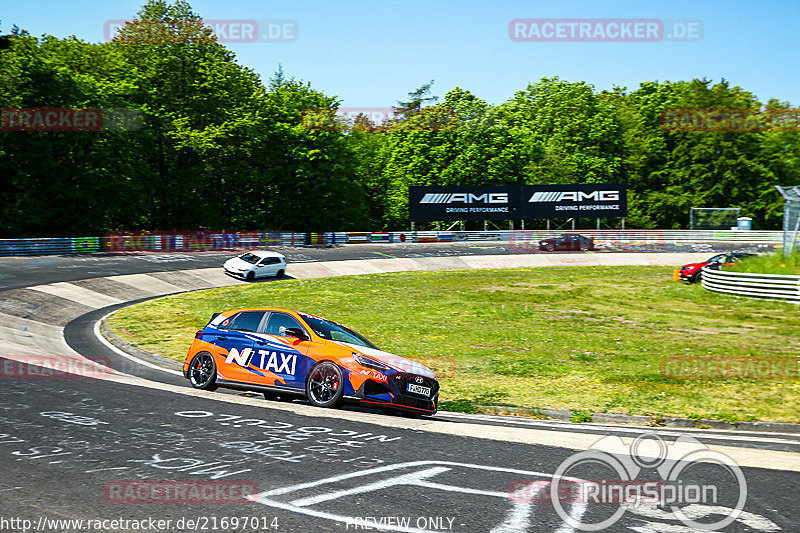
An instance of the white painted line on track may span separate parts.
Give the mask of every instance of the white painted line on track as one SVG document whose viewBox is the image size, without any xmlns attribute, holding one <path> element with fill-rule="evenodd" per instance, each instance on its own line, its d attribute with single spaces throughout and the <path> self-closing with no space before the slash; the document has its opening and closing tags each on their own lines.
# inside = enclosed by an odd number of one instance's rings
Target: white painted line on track
<svg viewBox="0 0 800 533">
<path fill-rule="evenodd" d="M 492 533 L 519 533 L 529 530 L 533 516 L 533 504 L 526 502 L 519 503 L 511 501 L 509 490 L 493 491 L 433 482 L 429 478 L 454 470 L 491 472 L 534 479 L 552 480 L 557 478 L 553 474 L 492 466 L 444 461 L 415 461 L 378 467 L 364 471 L 350 472 L 314 481 L 276 489 L 249 496 L 248 499 L 266 506 L 282 509 L 308 516 L 325 519 L 355 526 L 361 518 L 309 507 L 351 496 L 378 492 L 382 490 L 406 487 L 418 494 L 420 489 L 468 494 L 509 501 L 510 511 L 501 524 L 492 529 Z M 431 533 L 432 529 L 422 527 L 416 522 L 417 528 L 407 524 L 382 523 L 369 521 L 370 529 L 408 533 Z M 570 506 L 569 517 L 579 522 L 587 510 L 586 504 L 574 503 Z M 306 494 L 312 489 L 324 489 L 325 486 L 334 489 L 290 501 L 276 498 L 285 495 L 291 497 L 292 493 Z M 574 531 L 566 523 L 562 523 L 560 531 L 564 533 Z M 579 478 L 558 476 L 558 479 L 582 482 Z M 340 488 L 351 479 L 353 483 L 352 488 Z M 386 478 L 383 474 L 397 472 L 394 476 Z M 369 484 L 370 477 L 374 477 L 378 480 Z M 450 530 L 455 531 L 451 524 Z"/>
<path fill-rule="evenodd" d="M 138 364 L 149 368 L 159 370 L 174 375 L 183 376 L 182 372 L 170 369 L 167 369 L 135 357 L 123 351 L 112 344 L 104 337 L 100 331 L 100 323 L 115 312 L 110 312 L 96 322 L 93 328 L 94 333 L 98 340 L 115 353 Z"/>
<path fill-rule="evenodd" d="M 769 437 L 754 435 L 743 435 L 739 433 L 733 433 L 729 435 L 722 433 L 713 433 L 701 428 L 672 428 L 653 426 L 598 425 L 579 424 L 563 421 L 527 420 L 526 419 L 510 420 L 506 417 L 500 419 L 494 418 L 490 415 L 479 415 L 445 412 L 437 412 L 436 417 L 492 422 L 501 425 L 517 425 L 537 427 L 562 428 L 574 432 L 586 431 L 588 433 L 602 433 L 606 431 L 612 431 L 624 433 L 640 434 L 644 431 L 657 432 L 666 436 L 679 436 L 683 434 L 691 433 L 703 438 L 718 440 L 731 440 L 747 442 L 755 442 L 775 444 L 800 444 L 800 435 L 788 433 L 769 433 Z M 775 438 L 780 436 L 794 437 L 794 440 Z"/>
</svg>

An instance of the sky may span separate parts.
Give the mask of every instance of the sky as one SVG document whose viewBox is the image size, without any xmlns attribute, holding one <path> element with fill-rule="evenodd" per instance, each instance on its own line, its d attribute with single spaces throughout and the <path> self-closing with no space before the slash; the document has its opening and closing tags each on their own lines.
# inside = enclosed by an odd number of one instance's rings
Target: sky
<svg viewBox="0 0 800 533">
<path fill-rule="evenodd" d="M 755 94 L 763 103 L 773 97 L 800 106 L 800 78 L 796 70 L 796 55 L 800 42 L 797 26 L 800 4 L 797 0 L 774 0 L 756 3 L 742 0 L 669 1 L 509 0 L 189 0 L 194 11 L 207 20 L 229 21 L 234 25 L 254 20 L 268 30 L 263 21 L 285 21 L 271 29 L 288 42 L 229 42 L 224 45 L 236 53 L 238 63 L 253 69 L 266 82 L 281 64 L 286 75 L 310 82 L 313 88 L 340 99 L 344 107 L 389 107 L 426 82 L 435 80 L 432 93 L 440 98 L 456 86 L 466 89 L 490 104 L 498 104 L 545 76 L 590 83 L 599 91 L 619 86 L 634 91 L 641 82 L 706 78 L 718 83 L 722 78 Z M 104 42 L 109 21 L 132 19 L 145 0 L 0 0 L 0 33 L 7 33 L 14 24 L 34 35 L 74 36 L 89 42 Z M 509 35 L 509 22 L 516 19 L 535 19 L 524 24 L 525 34 L 550 35 L 543 19 L 650 19 L 692 21 L 694 32 L 700 23 L 702 34 L 691 40 L 663 40 L 647 42 L 587 42 L 578 38 L 570 42 L 517 42 Z M 590 26 L 611 33 L 608 20 Z M 689 26 L 672 27 L 668 21 L 664 33 Z"/>
</svg>

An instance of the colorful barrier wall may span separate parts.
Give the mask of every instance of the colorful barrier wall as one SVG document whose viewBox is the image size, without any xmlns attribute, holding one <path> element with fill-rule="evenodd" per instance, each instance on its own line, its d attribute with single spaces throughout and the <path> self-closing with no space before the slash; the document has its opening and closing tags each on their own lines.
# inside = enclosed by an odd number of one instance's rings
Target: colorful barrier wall
<svg viewBox="0 0 800 533">
<path fill-rule="evenodd" d="M 781 246 L 783 235 L 781 231 L 687 230 L 585 230 L 574 231 L 554 230 L 506 230 L 463 232 L 430 231 L 400 232 L 327 232 L 323 233 L 197 231 L 110 233 L 103 237 L 52 238 L 36 239 L 0 239 L 0 256 L 90 253 L 95 252 L 183 252 L 246 249 L 281 246 L 411 243 L 441 243 L 471 241 L 507 241 L 513 253 L 528 253 L 538 248 L 538 242 L 542 239 L 568 233 L 578 233 L 593 237 L 596 247 L 608 250 L 629 251 L 672 251 L 705 246 L 711 243 L 748 243 L 771 249 Z"/>
</svg>

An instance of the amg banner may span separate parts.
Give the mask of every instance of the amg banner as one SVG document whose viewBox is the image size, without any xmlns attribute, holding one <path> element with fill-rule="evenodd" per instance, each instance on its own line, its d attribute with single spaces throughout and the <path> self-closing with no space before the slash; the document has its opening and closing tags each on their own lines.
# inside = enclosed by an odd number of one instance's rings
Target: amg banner
<svg viewBox="0 0 800 533">
<path fill-rule="evenodd" d="M 602 218 L 627 216 L 626 187 L 620 184 L 575 184 L 571 185 L 492 186 L 459 187 L 449 186 L 410 186 L 409 191 L 409 212 L 411 221 L 508 220 L 547 218 Z"/>
<path fill-rule="evenodd" d="M 409 208 L 410 220 L 415 222 L 430 221 L 485 220 L 504 220 L 521 218 L 515 213 L 519 207 L 521 190 L 520 186 L 476 186 L 466 187 L 444 186 L 410 186 L 409 191 Z"/>
<path fill-rule="evenodd" d="M 523 209 L 525 219 L 548 218 L 599 218 L 622 217 L 627 216 L 627 198 L 625 185 L 619 184 L 575 184 L 571 185 L 539 185 L 523 186 Z"/>
</svg>

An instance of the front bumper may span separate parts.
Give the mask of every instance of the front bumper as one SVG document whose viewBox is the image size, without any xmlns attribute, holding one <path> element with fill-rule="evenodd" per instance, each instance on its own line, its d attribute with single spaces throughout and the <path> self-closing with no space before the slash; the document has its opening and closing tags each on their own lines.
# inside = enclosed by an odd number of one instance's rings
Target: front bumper
<svg viewBox="0 0 800 533">
<path fill-rule="evenodd" d="M 426 414 L 431 415 L 437 413 L 439 385 L 436 379 L 410 374 L 399 373 L 389 376 L 388 382 L 383 383 L 368 379 L 358 390 L 352 399 L 360 403 L 388 409 L 393 409 L 420 414 Z M 411 382 L 431 389 L 430 397 L 409 392 L 407 386 Z"/>
<path fill-rule="evenodd" d="M 223 267 L 224 272 L 229 275 L 238 279 L 246 279 L 246 272 L 233 271 Z"/>
</svg>

